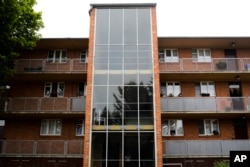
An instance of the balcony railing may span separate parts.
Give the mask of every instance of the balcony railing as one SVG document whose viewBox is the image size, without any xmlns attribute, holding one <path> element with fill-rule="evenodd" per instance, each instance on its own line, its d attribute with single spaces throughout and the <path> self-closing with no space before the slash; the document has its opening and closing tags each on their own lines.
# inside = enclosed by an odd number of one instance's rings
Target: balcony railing
<svg viewBox="0 0 250 167">
<path fill-rule="evenodd" d="M 250 110 L 250 98 L 248 97 L 162 97 L 161 100 L 161 108 L 162 112 L 213 112 L 249 112 Z"/>
<path fill-rule="evenodd" d="M 27 112 L 25 113 L 32 112 L 81 112 L 85 111 L 85 98 L 83 97 L 74 97 L 70 98 L 64 97 L 65 98 L 57 97 L 20 97 L 16 98 L 11 98 L 7 101 L 7 105 L 6 107 L 6 102 L 3 102 L 4 107 L 0 107 L 0 110 L 8 111 L 13 112 Z M 4 99 L 0 100 L 0 101 L 4 101 Z"/>
<path fill-rule="evenodd" d="M 181 58 L 174 62 L 160 62 L 159 64 L 160 68 L 160 72 L 234 72 L 238 71 L 245 72 L 250 72 L 250 58 L 212 58 L 206 61 L 200 61 L 199 59 L 187 58 Z"/>
<path fill-rule="evenodd" d="M 0 156 L 24 156 L 41 157 L 39 156 L 48 157 L 77 157 L 82 158 L 83 156 L 83 140 L 0 140 Z"/>
<path fill-rule="evenodd" d="M 87 70 L 87 63 L 83 62 L 82 63 L 80 59 L 67 59 L 62 62 L 58 61 L 50 61 L 47 59 L 16 59 L 15 62 L 15 70 L 20 73 L 21 72 L 86 72 Z"/>
<path fill-rule="evenodd" d="M 245 151 L 249 151 L 250 149 L 250 140 L 166 140 L 168 141 L 163 141 L 163 147 L 164 153 L 163 153 L 165 157 L 185 157 L 198 156 L 196 157 L 205 156 L 217 156 L 221 157 L 225 156 L 229 157 L 230 151 L 240 151 L 238 150 Z"/>
</svg>

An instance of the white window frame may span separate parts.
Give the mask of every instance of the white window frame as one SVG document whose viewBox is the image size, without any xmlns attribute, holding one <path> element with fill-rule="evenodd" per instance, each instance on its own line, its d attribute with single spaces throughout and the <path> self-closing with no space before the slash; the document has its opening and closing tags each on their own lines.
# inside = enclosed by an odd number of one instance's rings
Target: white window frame
<svg viewBox="0 0 250 167">
<path fill-rule="evenodd" d="M 202 136 L 207 136 L 216 135 L 220 133 L 219 128 L 219 123 L 218 119 L 206 119 L 202 120 L 203 122 L 203 132 L 205 133 L 200 133 L 200 129 L 199 131 L 199 135 Z"/>
<path fill-rule="evenodd" d="M 165 50 L 159 50 L 158 54 L 159 60 L 159 62 L 165 62 Z"/>
<path fill-rule="evenodd" d="M 161 91 L 162 97 L 167 97 L 165 96 L 172 97 L 176 97 L 181 95 L 181 86 L 180 82 L 166 82 L 166 86 L 165 83 L 161 83 Z"/>
<path fill-rule="evenodd" d="M 51 97 L 52 92 L 53 94 L 52 90 L 53 92 L 52 87 L 53 83 L 56 83 L 57 85 L 57 91 L 56 89 L 57 96 L 55 97 L 64 97 L 65 83 L 63 82 L 45 82 L 44 91 L 44 96 L 47 97 Z"/>
<path fill-rule="evenodd" d="M 80 63 L 87 63 L 88 61 L 88 54 L 87 50 L 82 50 L 80 53 Z"/>
<path fill-rule="evenodd" d="M 67 59 L 67 51 L 65 50 L 49 50 L 48 53 L 48 58 L 47 62 L 52 63 L 58 62 L 61 63 L 66 63 Z"/>
<path fill-rule="evenodd" d="M 194 62 L 211 62 L 212 58 L 211 60 L 211 49 L 205 48 L 200 48 L 198 49 L 192 49 L 192 57 Z"/>
<path fill-rule="evenodd" d="M 209 94 L 209 96 L 215 96 L 215 86 L 214 82 L 208 81 L 204 81 L 200 82 L 200 88 L 201 94 Z"/>
<path fill-rule="evenodd" d="M 159 58 L 159 61 L 162 62 L 179 62 L 179 58 L 178 49 L 170 48 L 166 49 L 163 49 L 159 50 L 158 54 Z M 176 56 L 175 54 L 176 52 Z"/>
<path fill-rule="evenodd" d="M 76 123 L 76 128 L 75 135 L 78 136 L 84 136 L 84 120 L 77 120 Z"/>
<path fill-rule="evenodd" d="M 184 134 L 183 121 L 180 119 L 165 119 L 167 120 L 163 120 L 162 123 L 162 136 L 184 136 Z M 174 126 L 171 127 L 171 123 L 174 123 Z"/>
<path fill-rule="evenodd" d="M 62 131 L 62 120 L 60 119 L 43 119 L 42 121 L 41 119 L 41 123 L 40 134 L 42 136 L 60 136 Z"/>
<path fill-rule="evenodd" d="M 179 62 L 179 58 L 178 49 L 165 49 L 165 53 L 164 51 L 165 55 L 165 62 Z M 169 51 L 170 54 L 168 54 Z M 176 56 L 175 54 L 176 52 Z"/>
</svg>

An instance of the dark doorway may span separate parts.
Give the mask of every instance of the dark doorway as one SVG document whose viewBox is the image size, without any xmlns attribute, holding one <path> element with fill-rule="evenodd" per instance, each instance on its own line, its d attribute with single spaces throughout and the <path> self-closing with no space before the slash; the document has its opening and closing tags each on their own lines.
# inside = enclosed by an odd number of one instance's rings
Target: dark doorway
<svg viewBox="0 0 250 167">
<path fill-rule="evenodd" d="M 241 87 L 240 83 L 238 82 L 230 82 L 229 85 L 229 89 L 230 95 L 232 102 L 232 107 L 233 111 L 245 110 L 244 109 L 244 105 L 242 96 Z"/>
<path fill-rule="evenodd" d="M 226 59 L 227 65 L 227 70 L 230 71 L 234 71 L 238 69 L 237 61 L 236 56 L 236 50 L 234 49 L 226 49 L 225 48 L 224 53 Z"/>
<path fill-rule="evenodd" d="M 245 118 L 241 118 L 239 119 L 235 119 L 234 121 L 234 125 L 235 139 L 248 139 L 247 126 L 247 122 Z"/>
</svg>

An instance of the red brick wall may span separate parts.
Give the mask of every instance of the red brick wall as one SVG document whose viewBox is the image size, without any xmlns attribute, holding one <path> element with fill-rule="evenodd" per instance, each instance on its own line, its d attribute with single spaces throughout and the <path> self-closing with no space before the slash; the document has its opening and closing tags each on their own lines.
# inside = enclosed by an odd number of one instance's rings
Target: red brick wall
<svg viewBox="0 0 250 167">
<path fill-rule="evenodd" d="M 42 118 L 22 119 L 18 118 L 20 119 L 6 119 L 4 133 L 4 137 L 8 140 L 68 140 L 83 139 L 83 136 L 76 136 L 75 133 L 76 127 L 76 123 L 77 119 L 62 119 L 62 132 L 60 136 L 41 136 L 40 134 L 41 120 Z M 50 119 L 60 119 L 60 117 L 54 117 Z"/>
<path fill-rule="evenodd" d="M 154 62 L 154 73 L 155 99 L 155 117 L 156 123 L 155 127 L 156 139 L 156 150 L 157 155 L 156 159 L 157 163 L 157 167 L 162 167 L 163 165 L 162 159 L 163 155 L 162 145 L 161 126 L 161 105 L 160 98 L 157 97 L 160 97 L 159 72 L 158 53 L 158 42 L 157 33 L 156 14 L 156 9 L 154 6 L 152 9 L 152 30 L 153 44 Z"/>
<path fill-rule="evenodd" d="M 172 139 L 181 140 L 211 140 L 226 139 L 230 140 L 234 138 L 234 132 L 233 121 L 229 119 L 219 119 L 219 125 L 220 133 L 219 135 L 207 136 L 199 136 L 198 127 L 198 119 L 183 119 L 183 121 L 184 135 L 182 136 L 167 136 L 169 137 L 163 136 L 163 140 L 174 140 Z M 216 119 L 215 117 L 214 119 Z"/>
<path fill-rule="evenodd" d="M 91 108 L 92 90 L 92 86 L 93 82 L 92 79 L 93 57 L 94 39 L 94 34 L 95 16 L 95 9 L 92 9 L 90 12 L 90 27 L 89 42 L 88 61 L 88 65 L 87 84 L 87 88 L 86 105 L 85 124 L 85 131 L 84 150 L 84 160 L 83 165 L 84 167 L 88 167 L 90 164 L 89 165 L 90 155 L 90 146 L 91 142 L 90 138 L 91 134 L 91 112 L 92 112 Z"/>
</svg>

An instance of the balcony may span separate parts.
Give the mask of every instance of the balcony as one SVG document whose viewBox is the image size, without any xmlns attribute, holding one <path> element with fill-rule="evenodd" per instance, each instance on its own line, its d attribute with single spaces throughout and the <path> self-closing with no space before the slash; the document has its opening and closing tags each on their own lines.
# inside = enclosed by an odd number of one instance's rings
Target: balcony
<svg viewBox="0 0 250 167">
<path fill-rule="evenodd" d="M 1 108 L 0 106 L 0 110 L 9 111 L 15 113 L 15 112 L 22 113 L 34 113 L 32 112 L 39 113 L 47 112 L 56 113 L 61 113 L 84 112 L 85 110 L 85 98 L 83 97 L 76 97 L 70 98 L 64 97 L 60 98 L 48 97 L 20 97 L 18 98 L 12 98 L 8 100 L 6 105 L 6 102 L 2 102 L 3 106 Z M 1 100 L 0 101 L 5 101 L 3 100 L 5 99 Z"/>
<path fill-rule="evenodd" d="M 15 69 L 17 73 L 27 73 L 34 72 L 39 73 L 43 72 L 48 73 L 54 72 L 52 73 L 59 72 L 87 72 L 87 63 L 79 61 L 81 60 L 79 59 L 69 59 L 65 60 L 62 62 L 57 61 L 53 62 L 46 59 L 18 59 L 16 60 L 15 61 Z"/>
<path fill-rule="evenodd" d="M 199 59 L 187 58 L 179 58 L 179 60 L 175 62 L 159 62 L 160 71 L 161 73 L 176 72 L 250 72 L 250 58 L 210 58 L 209 60 L 205 61 L 199 61 Z"/>
<path fill-rule="evenodd" d="M 163 151 L 164 157 L 179 157 L 177 158 L 184 157 L 206 157 L 210 156 L 219 157 L 229 157 L 230 151 L 234 151 L 238 150 L 245 151 L 249 151 L 250 149 L 250 140 L 170 140 L 166 141 L 163 141 Z"/>
<path fill-rule="evenodd" d="M 83 140 L 0 140 L 0 156 L 4 156 L 4 157 L 8 156 L 17 157 L 23 156 L 28 157 L 76 157 L 83 158 Z"/>
<path fill-rule="evenodd" d="M 161 111 L 164 112 L 215 112 L 213 113 L 220 112 L 220 113 L 227 112 L 249 112 L 250 110 L 250 101 L 249 97 L 162 97 L 161 100 Z"/>
</svg>

